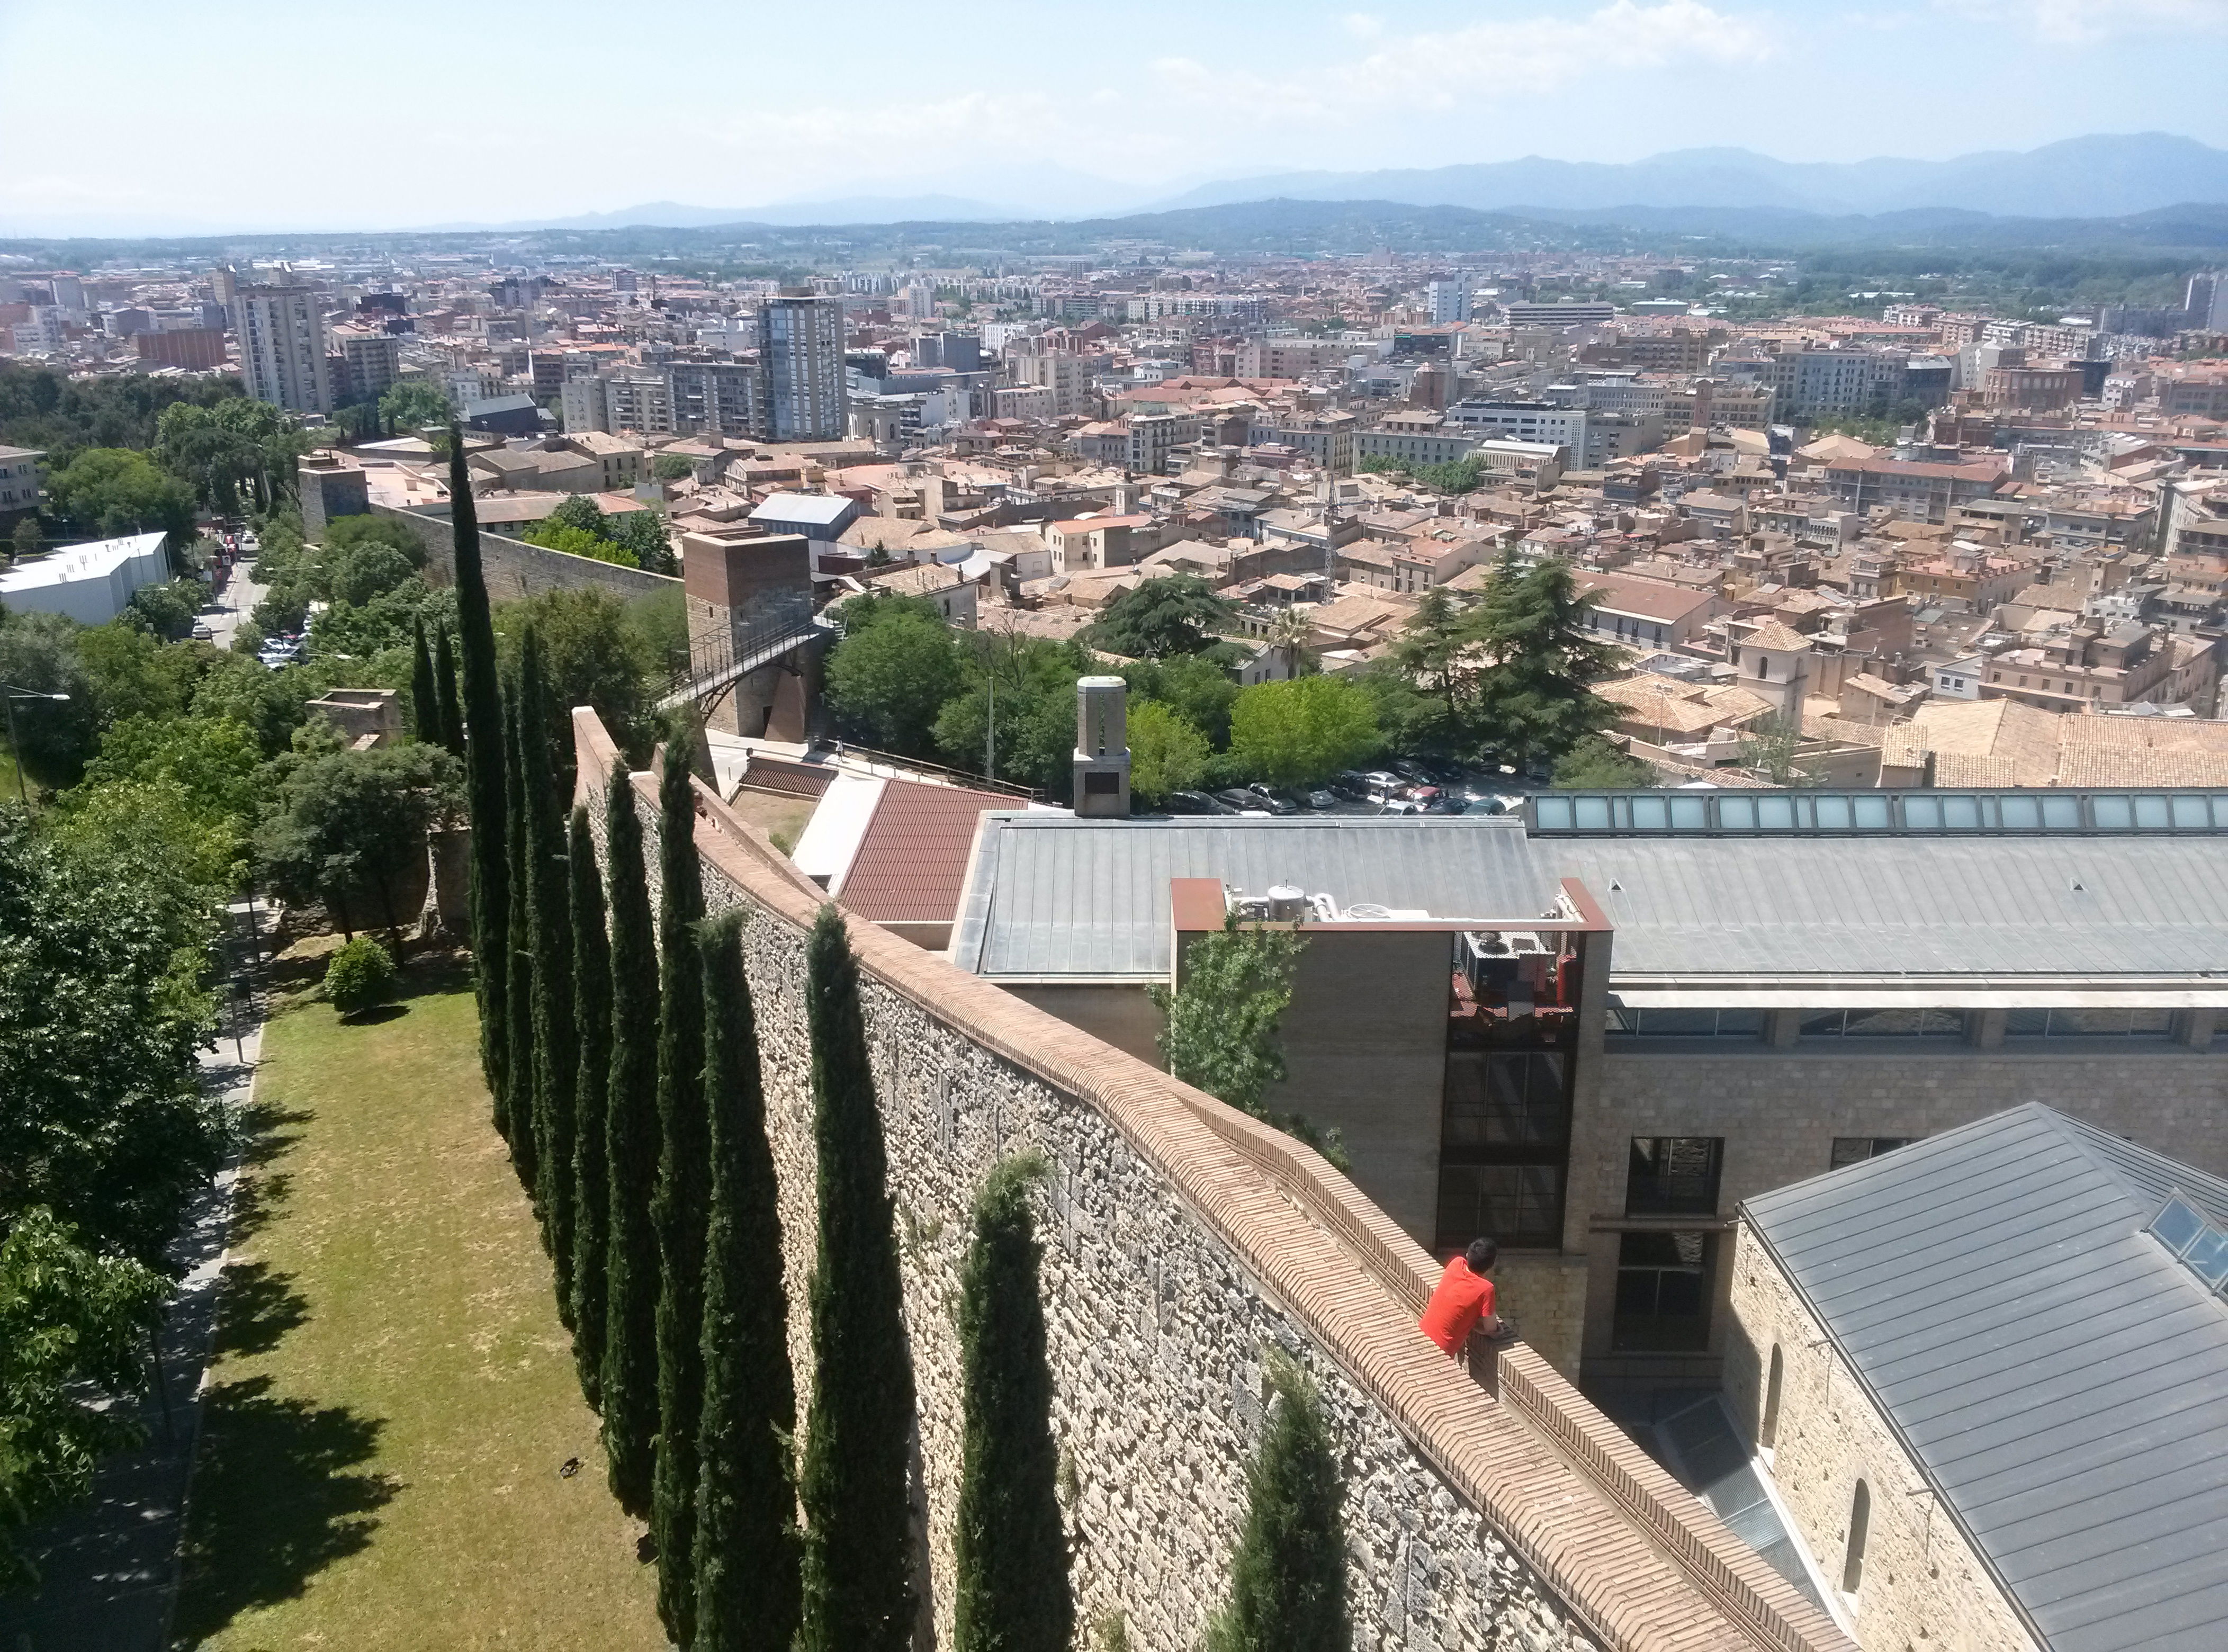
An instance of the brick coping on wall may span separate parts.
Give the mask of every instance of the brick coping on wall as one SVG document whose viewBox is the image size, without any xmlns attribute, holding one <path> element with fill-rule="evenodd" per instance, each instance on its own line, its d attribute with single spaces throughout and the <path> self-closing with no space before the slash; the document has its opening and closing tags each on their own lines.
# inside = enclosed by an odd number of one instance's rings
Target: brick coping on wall
<svg viewBox="0 0 2228 1652">
<path fill-rule="evenodd" d="M 1649 1652 L 1718 1652 L 1740 1645 L 1796 1652 L 1855 1652 L 1853 1642 L 1527 1347 L 1504 1346 L 1479 1380 L 1440 1355 L 1414 1324 L 1438 1272 L 1433 1259 L 1312 1149 L 871 923 L 849 917 L 850 940 L 865 974 L 973 1042 L 1092 1107 L 1178 1191 L 1184 1202 L 1445 1478 L 1608 1647 Z M 696 839 L 701 858 L 768 914 L 807 930 L 828 896 L 763 836 L 699 784 Z M 580 802 L 598 797 L 618 752 L 592 709 L 573 710 Z M 637 772 L 632 783 L 654 810 L 655 779 Z"/>
</svg>

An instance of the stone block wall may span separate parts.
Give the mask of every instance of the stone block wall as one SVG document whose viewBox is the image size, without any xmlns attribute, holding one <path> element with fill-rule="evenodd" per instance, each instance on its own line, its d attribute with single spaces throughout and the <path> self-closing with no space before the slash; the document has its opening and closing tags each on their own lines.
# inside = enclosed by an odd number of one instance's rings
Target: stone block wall
<svg viewBox="0 0 2228 1652">
<path fill-rule="evenodd" d="M 482 528 L 480 536 L 483 572 L 490 600 L 500 604 L 554 589 L 602 588 L 626 599 L 669 591 L 679 594 L 682 582 L 677 578 L 556 551 Z M 426 550 L 426 577 L 438 586 L 454 582 L 453 525 L 448 515 L 374 503 L 372 512 L 403 522 L 417 536 Z"/>
<path fill-rule="evenodd" d="M 1118 1612 L 1134 1647 L 1189 1649 L 1221 1598 L 1245 1503 L 1245 1470 L 1262 1427 L 1265 1355 L 1282 1348 L 1314 1376 L 1344 1463 L 1356 1649 L 1548 1652 L 1548 1649 L 1846 1649 L 1846 1640 L 1525 1348 L 1502 1354 L 1503 1404 L 1419 1335 L 1413 1317 L 1437 1271 L 1426 1253 L 1305 1148 L 873 925 L 852 920 L 899 1225 L 907 1330 L 916 1376 L 934 1636 L 948 1641 L 952 1617 L 951 1530 L 960 1469 L 958 1282 L 974 1193 L 1001 1156 L 1034 1147 L 1052 1166 L 1039 1201 L 1055 1402 L 1079 1623 Z M 792 1360 L 807 1405 L 810 1369 L 804 1290 L 814 1249 L 814 1169 L 803 992 L 805 929 L 826 896 L 701 788 L 696 832 L 709 908 L 743 907 L 785 1236 Z M 591 712 L 575 711 L 581 790 L 597 814 L 612 748 Z M 632 780 L 647 834 L 657 834 L 652 782 Z"/>
<path fill-rule="evenodd" d="M 1734 1247 L 1725 1379 L 1726 1400 L 1751 1444 L 1759 1441 L 1771 1356 L 1777 1349 L 1782 1366 L 1774 1438 L 1768 1450 L 1771 1477 L 1798 1532 L 1832 1589 L 1841 1585 L 1855 1486 L 1862 1479 L 1869 1494 L 1868 1532 L 1860 1591 L 1842 1603 L 1866 1652 L 1902 1652 L 1911 1646 L 1946 1652 L 2036 1652 L 2023 1622 L 1789 1280 L 1744 1222 L 1732 1239 Z"/>
</svg>

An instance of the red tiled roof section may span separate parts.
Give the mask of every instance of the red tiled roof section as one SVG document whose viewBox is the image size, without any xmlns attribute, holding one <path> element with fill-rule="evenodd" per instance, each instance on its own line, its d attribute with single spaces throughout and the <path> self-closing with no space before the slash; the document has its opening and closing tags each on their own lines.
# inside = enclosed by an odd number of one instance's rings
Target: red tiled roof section
<svg viewBox="0 0 2228 1652">
<path fill-rule="evenodd" d="M 824 768 L 752 754 L 740 783 L 744 789 L 806 797 L 818 797 L 826 791 L 832 778 L 829 771 Z"/>
<path fill-rule="evenodd" d="M 979 816 L 984 810 L 1015 808 L 1014 797 L 958 788 L 890 780 L 838 893 L 847 910 L 874 922 L 945 922 L 955 917 Z"/>
</svg>

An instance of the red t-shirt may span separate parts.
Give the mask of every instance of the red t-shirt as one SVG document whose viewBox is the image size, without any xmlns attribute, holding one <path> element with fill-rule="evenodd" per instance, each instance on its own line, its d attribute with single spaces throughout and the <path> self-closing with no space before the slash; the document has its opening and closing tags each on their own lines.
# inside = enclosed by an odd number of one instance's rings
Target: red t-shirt
<svg viewBox="0 0 2228 1652">
<path fill-rule="evenodd" d="M 1463 1256 L 1451 1258 L 1418 1323 L 1423 1331 L 1449 1355 L 1459 1354 L 1482 1316 L 1495 1312 L 1495 1286 L 1489 1278 L 1471 1272 Z"/>
</svg>

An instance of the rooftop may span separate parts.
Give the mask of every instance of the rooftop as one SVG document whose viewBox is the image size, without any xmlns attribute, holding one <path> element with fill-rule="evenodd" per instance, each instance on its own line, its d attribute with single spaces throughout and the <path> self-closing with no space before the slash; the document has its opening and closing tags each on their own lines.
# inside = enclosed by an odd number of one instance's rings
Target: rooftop
<svg viewBox="0 0 2228 1652">
<path fill-rule="evenodd" d="M 2032 1103 L 1846 1169 L 1745 1201 L 1748 1219 L 1989 1566 L 2055 1652 L 2116 1652 L 2228 1645 L 2228 1304 L 2148 1228 L 2174 1192 L 2215 1227 L 2228 1227 L 2228 1184 Z"/>
</svg>

